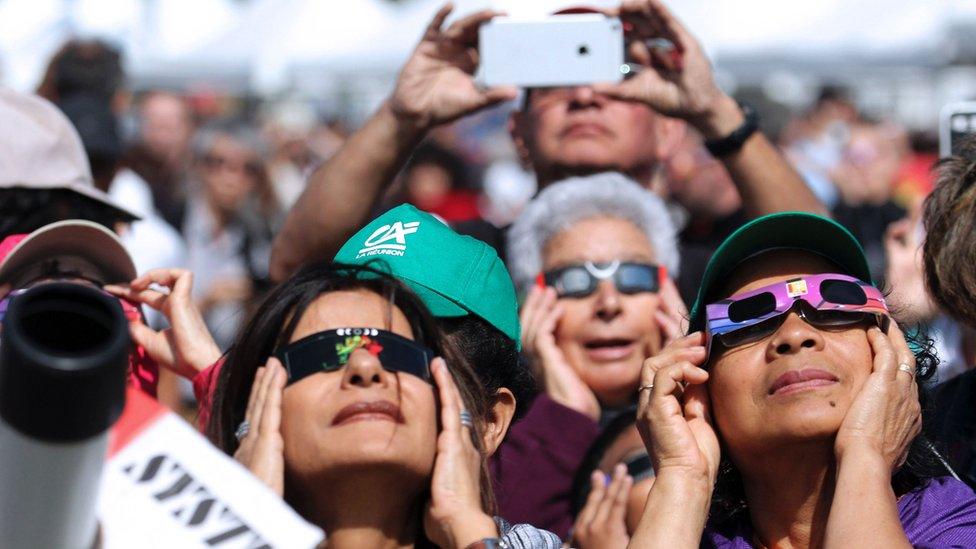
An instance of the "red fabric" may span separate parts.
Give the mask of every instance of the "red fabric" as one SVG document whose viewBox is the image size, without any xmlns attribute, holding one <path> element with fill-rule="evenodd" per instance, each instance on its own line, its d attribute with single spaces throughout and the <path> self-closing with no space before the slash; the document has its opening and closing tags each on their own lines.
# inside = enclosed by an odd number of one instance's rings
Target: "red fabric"
<svg viewBox="0 0 976 549">
<path fill-rule="evenodd" d="M 438 204 L 413 204 L 417 207 L 442 218 L 449 223 L 454 223 L 463 221 L 467 221 L 480 218 L 480 213 L 478 209 L 478 196 L 473 193 L 465 191 L 450 191 Z"/>
<path fill-rule="evenodd" d="M 28 234 L 14 234 L 16 235 L 11 235 L 3 239 L 0 243 L 0 264 L 4 263 L 3 262 L 13 249 L 18 244 L 28 236 Z"/>
<path fill-rule="evenodd" d="M 205 430 L 210 418 L 213 401 L 213 394 L 216 388 L 217 379 L 224 362 L 223 356 L 216 362 L 195 375 L 192 381 L 194 393 L 198 403 L 198 427 L 201 431 Z"/>
</svg>

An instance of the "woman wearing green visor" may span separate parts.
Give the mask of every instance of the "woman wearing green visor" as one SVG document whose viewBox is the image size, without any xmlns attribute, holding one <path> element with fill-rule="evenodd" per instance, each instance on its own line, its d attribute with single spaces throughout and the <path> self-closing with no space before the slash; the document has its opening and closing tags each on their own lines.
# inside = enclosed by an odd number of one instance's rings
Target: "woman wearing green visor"
<svg viewBox="0 0 976 549">
<path fill-rule="evenodd" d="M 844 228 L 828 219 L 806 213 L 782 213 L 762 217 L 738 229 L 712 256 L 691 314 L 690 333 L 644 363 L 637 421 L 658 475 L 631 546 L 704 547 L 971 547 L 976 545 L 976 497 L 968 486 L 956 479 L 921 433 L 920 383 L 934 373 L 935 358 L 917 346 L 910 346 L 890 315 L 881 292 L 872 284 L 861 246 Z"/>
</svg>

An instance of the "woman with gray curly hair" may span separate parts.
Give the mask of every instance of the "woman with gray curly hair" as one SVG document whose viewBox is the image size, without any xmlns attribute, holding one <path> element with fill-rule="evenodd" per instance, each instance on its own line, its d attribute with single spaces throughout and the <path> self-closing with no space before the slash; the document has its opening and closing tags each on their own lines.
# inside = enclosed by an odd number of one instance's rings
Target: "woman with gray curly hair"
<svg viewBox="0 0 976 549">
<path fill-rule="evenodd" d="M 662 200 L 623 175 L 609 172 L 563 180 L 547 187 L 526 208 L 509 230 L 507 251 L 510 270 L 520 294 L 525 297 L 520 314 L 522 347 L 540 381 L 541 394 L 533 402 L 524 419 L 513 427 L 511 437 L 520 444 L 502 447 L 493 472 L 506 487 L 520 485 L 511 479 L 523 465 L 532 471 L 531 478 L 524 478 L 524 488 L 503 496 L 525 512 L 524 518 L 564 535 L 573 521 L 570 492 L 574 475 L 604 422 L 635 402 L 642 362 L 659 351 L 667 340 L 680 337 L 686 310 L 670 277 L 679 265 L 675 228 Z M 641 487 L 645 496 L 651 485 Z"/>
</svg>

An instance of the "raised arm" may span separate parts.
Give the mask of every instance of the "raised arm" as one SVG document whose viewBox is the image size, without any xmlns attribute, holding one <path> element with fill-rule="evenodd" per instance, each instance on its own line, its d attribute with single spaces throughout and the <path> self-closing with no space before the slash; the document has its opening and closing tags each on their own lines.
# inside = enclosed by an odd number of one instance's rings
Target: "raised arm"
<svg viewBox="0 0 976 549">
<path fill-rule="evenodd" d="M 406 162 L 414 149 L 430 129 L 508 99 L 513 99 L 518 91 L 513 88 L 480 89 L 472 79 L 478 61 L 477 44 L 478 27 L 499 13 L 486 10 L 468 16 L 443 29 L 443 23 L 454 7 L 448 4 L 439 10 L 401 72 L 393 93 L 363 127 L 352 135 L 338 152 L 312 175 L 305 191 L 293 207 L 274 243 L 271 260 L 271 276 L 276 280 L 282 280 L 306 261 L 332 258 L 343 242 L 365 222 L 372 208 Z"/>
<path fill-rule="evenodd" d="M 662 114 L 684 120 L 701 132 L 706 139 L 725 138 L 744 122 L 745 116 L 737 103 L 716 85 L 711 65 L 697 39 L 657 0 L 625 0 L 621 6 L 618 14 L 628 27 L 628 52 L 641 68 L 635 76 L 619 84 L 594 86 L 596 90 L 614 98 L 643 102 Z M 799 174 L 762 133 L 757 131 L 738 150 L 721 158 L 739 190 L 748 214 L 755 216 L 781 211 L 795 210 L 826 214 L 826 210 L 809 189 Z M 648 46 L 660 39 L 666 39 L 674 45 L 674 51 Z"/>
</svg>

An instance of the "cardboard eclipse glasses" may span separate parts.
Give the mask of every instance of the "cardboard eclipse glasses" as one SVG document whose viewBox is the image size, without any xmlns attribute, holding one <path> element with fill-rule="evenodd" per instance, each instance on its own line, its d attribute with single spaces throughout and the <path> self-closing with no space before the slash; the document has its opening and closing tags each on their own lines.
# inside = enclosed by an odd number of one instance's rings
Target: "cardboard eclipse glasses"
<svg viewBox="0 0 976 549">
<path fill-rule="evenodd" d="M 797 310 L 801 317 L 813 326 L 824 328 L 850 326 L 871 320 L 884 330 L 888 328 L 889 311 L 880 290 L 868 283 L 847 275 L 832 273 L 799 277 L 738 294 L 706 306 L 706 329 L 709 351 L 714 342 L 720 342 L 726 347 L 733 347 L 760 340 L 775 332 L 790 311 Z"/>
<path fill-rule="evenodd" d="M 316 333 L 284 346 L 277 350 L 273 355 L 282 362 L 288 374 L 288 386 L 314 373 L 336 371 L 345 367 L 354 351 L 362 349 L 377 357 L 386 371 L 409 373 L 431 384 L 430 362 L 436 356 L 432 350 L 418 343 L 386 330 L 371 328 L 340 328 Z"/>
</svg>

